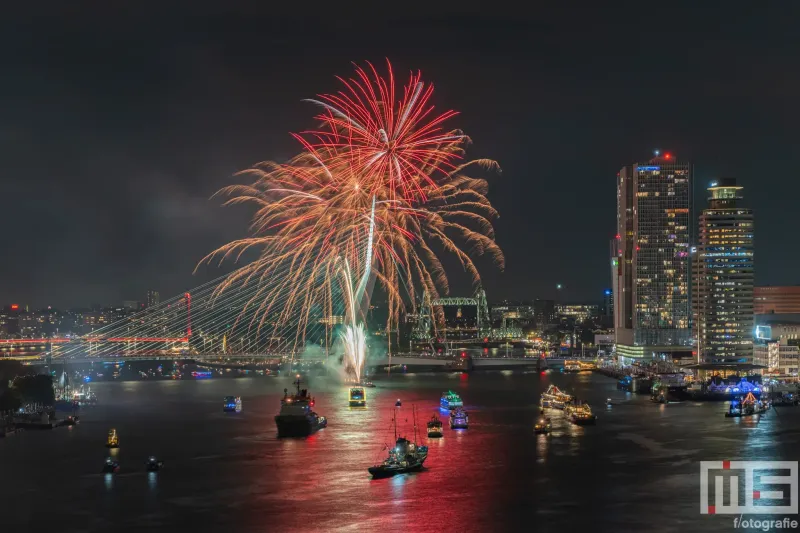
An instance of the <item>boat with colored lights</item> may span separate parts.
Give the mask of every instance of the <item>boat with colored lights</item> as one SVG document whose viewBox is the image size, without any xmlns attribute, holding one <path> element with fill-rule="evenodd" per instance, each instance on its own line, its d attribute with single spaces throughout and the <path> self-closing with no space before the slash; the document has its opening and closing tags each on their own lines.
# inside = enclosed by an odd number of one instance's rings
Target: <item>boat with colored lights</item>
<svg viewBox="0 0 800 533">
<path fill-rule="evenodd" d="M 225 396 L 223 404 L 223 412 L 234 412 L 239 413 L 242 409 L 242 402 L 240 397 L 230 396 Z"/>
<path fill-rule="evenodd" d="M 440 401 L 440 408 L 447 410 L 453 410 L 459 407 L 463 407 L 463 402 L 459 395 L 452 391 L 446 391 L 448 392 L 443 392 Z"/>
<path fill-rule="evenodd" d="M 427 434 L 429 438 L 439 438 L 443 436 L 443 424 L 437 414 L 434 414 L 431 419 L 427 423 Z"/>
<path fill-rule="evenodd" d="M 455 410 L 451 411 L 450 416 L 449 424 L 451 429 L 468 429 L 469 425 L 469 420 L 468 413 L 461 407 L 457 407 Z"/>
<path fill-rule="evenodd" d="M 546 408 L 565 409 L 568 404 L 573 400 L 572 396 L 563 392 L 555 385 L 550 385 L 546 391 L 541 394 L 540 405 L 542 409 Z"/>
<path fill-rule="evenodd" d="M 593 414 L 589 405 L 584 403 L 579 403 L 574 405 L 570 405 L 565 411 L 569 419 L 573 424 L 580 425 L 594 425 L 597 417 Z"/>
<path fill-rule="evenodd" d="M 416 439 L 417 428 L 415 414 L 415 409 L 412 408 L 414 423 L 414 442 L 410 441 L 405 437 L 397 437 L 397 417 L 393 415 L 394 430 L 395 436 L 395 446 L 389 450 L 388 457 L 381 463 L 367 469 L 374 479 L 390 477 L 400 474 L 415 472 L 422 470 L 424 462 L 427 458 L 428 450 L 427 446 L 417 444 Z"/>
<path fill-rule="evenodd" d="M 311 409 L 316 402 L 307 389 L 300 389 L 301 382 L 299 378 L 294 383 L 296 387 L 296 394 L 290 394 L 284 388 L 284 396 L 281 401 L 281 409 L 275 419 L 278 430 L 278 437 L 301 437 L 310 435 L 327 426 L 327 419 L 317 414 Z"/>
<path fill-rule="evenodd" d="M 761 401 L 755 397 L 752 393 L 748 393 L 745 397 L 740 400 L 735 400 L 731 401 L 728 412 L 724 413 L 726 417 L 742 417 L 756 415 L 765 413 L 769 408 L 769 403 L 766 401 Z"/>
<path fill-rule="evenodd" d="M 107 441 L 105 446 L 109 448 L 119 448 L 119 441 L 116 429 L 110 429 L 108 433 Z"/>
<path fill-rule="evenodd" d="M 534 432 L 537 434 L 548 434 L 552 427 L 550 419 L 546 417 L 540 417 L 537 421 L 534 426 Z"/>
<path fill-rule="evenodd" d="M 349 407 L 362 407 L 366 406 L 366 395 L 365 390 L 363 386 L 354 386 L 349 389 Z"/>
</svg>

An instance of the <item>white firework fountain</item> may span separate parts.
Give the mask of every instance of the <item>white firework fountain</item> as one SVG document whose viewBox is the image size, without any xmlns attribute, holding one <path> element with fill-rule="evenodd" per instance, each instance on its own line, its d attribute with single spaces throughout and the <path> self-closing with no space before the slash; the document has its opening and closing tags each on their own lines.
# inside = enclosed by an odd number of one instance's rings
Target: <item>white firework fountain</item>
<svg viewBox="0 0 800 533">
<path fill-rule="evenodd" d="M 354 378 L 357 383 L 361 382 L 362 374 L 366 360 L 366 332 L 363 320 L 367 288 L 372 273 L 371 268 L 373 247 L 375 199 L 373 197 L 366 253 L 363 270 L 356 285 L 349 263 L 345 257 L 340 272 L 343 279 L 343 289 L 346 306 L 346 317 L 344 329 L 340 334 L 344 349 L 344 367 L 349 377 Z"/>
</svg>

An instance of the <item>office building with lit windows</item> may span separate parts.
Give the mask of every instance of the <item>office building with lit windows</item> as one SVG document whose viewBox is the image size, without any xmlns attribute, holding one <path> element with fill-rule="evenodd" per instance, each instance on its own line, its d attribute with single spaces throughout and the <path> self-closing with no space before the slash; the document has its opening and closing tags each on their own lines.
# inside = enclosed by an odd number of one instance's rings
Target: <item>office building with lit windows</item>
<svg viewBox="0 0 800 533">
<path fill-rule="evenodd" d="M 704 210 L 699 219 L 699 240 L 696 253 L 693 295 L 696 319 L 694 327 L 697 338 L 697 347 L 701 365 L 753 364 L 754 308 L 754 266 L 753 211 L 740 206 L 742 186 L 737 186 L 734 179 L 726 178 L 713 183 L 710 189 L 709 208 Z"/>
<path fill-rule="evenodd" d="M 656 157 L 644 163 L 635 163 L 621 169 L 617 177 L 617 229 L 616 242 L 612 244 L 612 262 L 616 347 L 618 356 L 625 362 L 644 359 L 681 360 L 692 357 L 692 333 L 690 325 L 690 249 L 692 218 L 692 165 L 678 160 L 670 154 L 656 152 Z"/>
</svg>

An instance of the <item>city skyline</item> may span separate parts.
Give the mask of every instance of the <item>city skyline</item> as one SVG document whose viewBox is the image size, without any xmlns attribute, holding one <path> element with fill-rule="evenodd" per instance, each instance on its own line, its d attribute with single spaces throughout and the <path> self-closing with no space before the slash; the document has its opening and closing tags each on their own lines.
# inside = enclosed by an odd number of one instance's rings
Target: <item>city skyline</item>
<svg viewBox="0 0 800 533">
<path fill-rule="evenodd" d="M 65 13 L 63 27 L 21 16 L 3 35 L 10 83 L 1 90 L 5 100 L 19 103 L 0 128 L 0 159 L 8 184 L 0 206 L 7 219 L 20 222 L 6 232 L 8 254 L 17 260 L 0 263 L 0 292 L 6 300 L 57 306 L 124 300 L 157 285 L 164 296 L 173 296 L 226 272 L 212 267 L 193 277 L 191 271 L 206 251 L 234 237 L 249 215 L 244 209 L 222 209 L 208 198 L 239 170 L 267 157 L 282 160 L 291 154 L 289 132 L 313 127 L 305 99 L 335 88 L 331 75 L 347 73 L 351 61 L 392 59 L 400 73 L 418 67 L 437 87 L 437 108 L 457 108 L 477 152 L 500 162 L 504 175 L 490 178 L 488 197 L 498 209 L 497 239 L 507 256 L 505 272 L 481 263 L 484 286 L 494 299 L 560 298 L 570 301 L 592 301 L 609 285 L 606 244 L 614 235 L 610 181 L 622 161 L 642 160 L 658 148 L 695 163 L 695 197 L 720 176 L 735 176 L 746 189 L 764 235 L 759 243 L 758 285 L 787 285 L 798 283 L 791 265 L 800 260 L 800 250 L 783 248 L 780 229 L 800 223 L 790 203 L 799 186 L 786 178 L 800 162 L 794 150 L 792 95 L 799 83 L 795 73 L 780 67 L 798 48 L 781 39 L 792 32 L 788 16 L 697 8 L 688 19 L 677 9 L 651 16 L 644 10 L 546 11 L 538 19 L 495 15 L 415 20 L 379 19 L 356 38 L 340 34 L 338 50 L 321 50 L 312 69 L 304 68 L 291 24 L 268 28 L 249 22 L 254 13 L 227 12 L 219 17 L 200 9 L 203 28 L 158 26 L 142 44 L 139 23 L 148 13 L 136 10 L 119 25 Z M 464 54 L 443 56 L 421 42 L 394 43 L 373 37 L 398 24 L 409 30 L 433 31 L 464 43 Z M 302 34 L 303 38 L 324 44 L 330 23 L 303 19 L 318 30 Z M 650 37 L 636 36 L 636 47 L 618 29 L 647 26 Z M 469 281 L 454 275 L 451 294 L 470 294 Z M 60 40 L 57 62 L 52 59 L 44 34 Z M 752 71 L 750 79 L 729 84 L 729 72 Z M 107 65 L 115 75 L 98 77 L 94 64 Z M 664 116 L 661 120 L 641 120 L 643 110 Z M 80 37 L 63 29 L 76 24 L 84 31 Z M 741 101 L 758 101 L 757 108 L 742 109 Z M 643 92 L 641 80 L 657 80 Z M 365 49 L 362 42 L 384 43 Z M 137 59 L 124 51 L 138 49 Z"/>
</svg>

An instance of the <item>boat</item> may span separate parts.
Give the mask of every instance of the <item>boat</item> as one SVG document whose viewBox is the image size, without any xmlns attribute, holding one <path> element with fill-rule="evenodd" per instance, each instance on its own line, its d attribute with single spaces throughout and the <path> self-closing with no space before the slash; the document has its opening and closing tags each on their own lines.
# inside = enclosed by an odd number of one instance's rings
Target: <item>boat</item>
<svg viewBox="0 0 800 533">
<path fill-rule="evenodd" d="M 354 386 L 349 389 L 349 407 L 361 407 L 366 406 L 366 396 L 365 391 L 363 386 Z"/>
<path fill-rule="evenodd" d="M 750 392 L 741 401 L 737 400 L 731 401 L 728 412 L 724 413 L 726 417 L 740 417 L 756 415 L 765 413 L 769 407 L 769 403 L 766 401 L 760 401 Z"/>
<path fill-rule="evenodd" d="M 103 466 L 102 472 L 108 474 L 115 473 L 119 471 L 119 463 L 115 461 L 110 457 L 108 457 L 105 462 Z"/>
<path fill-rule="evenodd" d="M 580 403 L 578 404 L 569 406 L 566 412 L 571 422 L 577 425 L 591 425 L 595 424 L 597 416 L 593 414 L 589 405 L 584 403 Z"/>
<path fill-rule="evenodd" d="M 534 432 L 537 434 L 548 434 L 552 427 L 550 419 L 546 417 L 540 417 L 537 421 L 534 426 Z"/>
<path fill-rule="evenodd" d="M 367 381 L 363 383 L 363 386 L 369 388 L 374 388 L 376 387 L 374 383 L 370 381 Z"/>
<path fill-rule="evenodd" d="M 469 425 L 469 421 L 468 414 L 462 407 L 457 407 L 455 410 L 451 411 L 450 416 L 449 424 L 451 429 L 467 429 Z"/>
<path fill-rule="evenodd" d="M 79 417 L 75 415 L 70 415 L 65 419 L 64 424 L 68 426 L 72 426 L 78 424 L 79 422 Z"/>
<path fill-rule="evenodd" d="M 400 399 L 397 399 L 395 405 L 395 407 L 401 407 L 402 405 L 402 403 Z"/>
<path fill-rule="evenodd" d="M 279 437 L 298 437 L 307 436 L 327 426 L 327 419 L 317 414 L 311 409 L 314 405 L 314 399 L 309 393 L 307 389 L 300 390 L 301 382 L 299 378 L 294 383 L 296 387 L 296 394 L 290 394 L 284 388 L 284 396 L 281 401 L 281 410 L 275 417 Z"/>
<path fill-rule="evenodd" d="M 239 413 L 242 409 L 242 402 L 240 397 L 226 396 L 223 403 L 223 412 L 234 412 Z"/>
<path fill-rule="evenodd" d="M 438 438 L 443 436 L 443 424 L 439 418 L 438 414 L 434 414 L 427 424 L 427 434 L 429 438 Z"/>
<path fill-rule="evenodd" d="M 424 461 L 426 460 L 428 452 L 428 447 L 416 444 L 416 425 L 415 410 L 412 409 L 414 420 L 414 440 L 413 442 L 404 437 L 397 437 L 396 416 L 393 416 L 394 427 L 395 431 L 395 446 L 389 450 L 388 457 L 381 463 L 367 469 L 374 479 L 390 477 L 399 474 L 414 472 L 422 470 Z"/>
<path fill-rule="evenodd" d="M 463 407 L 463 402 L 459 395 L 452 391 L 446 391 L 448 392 L 443 392 L 440 401 L 440 407 L 445 410 L 452 410 L 458 407 Z"/>
<path fill-rule="evenodd" d="M 158 459 L 154 456 L 150 456 L 146 464 L 146 470 L 149 472 L 156 472 L 160 470 L 163 466 L 164 462 Z"/>
<path fill-rule="evenodd" d="M 573 400 L 572 396 L 563 392 L 555 385 L 550 385 L 546 391 L 541 394 L 540 405 L 542 409 L 546 408 L 565 409 L 568 404 Z"/>
<path fill-rule="evenodd" d="M 108 448 L 119 448 L 119 440 L 117 434 L 116 429 L 110 429 L 108 433 L 107 441 L 105 446 Z"/>
</svg>

